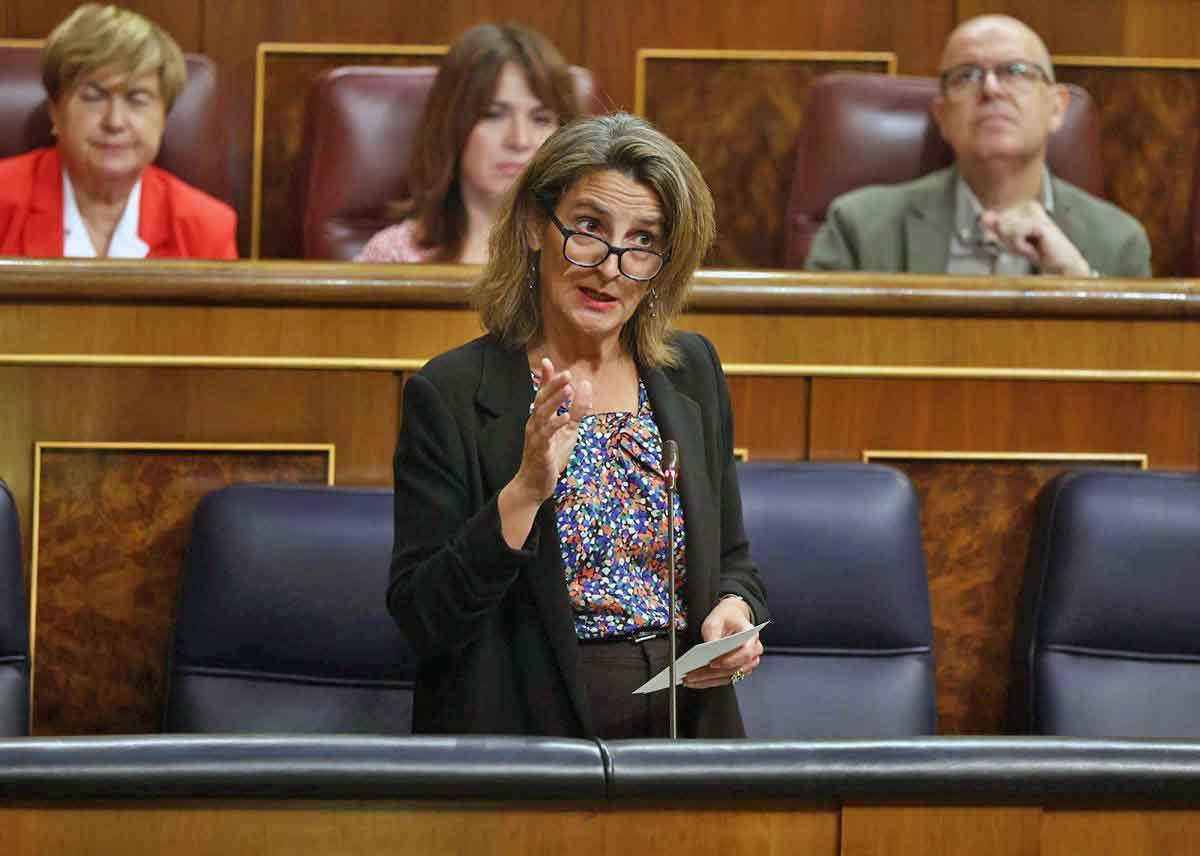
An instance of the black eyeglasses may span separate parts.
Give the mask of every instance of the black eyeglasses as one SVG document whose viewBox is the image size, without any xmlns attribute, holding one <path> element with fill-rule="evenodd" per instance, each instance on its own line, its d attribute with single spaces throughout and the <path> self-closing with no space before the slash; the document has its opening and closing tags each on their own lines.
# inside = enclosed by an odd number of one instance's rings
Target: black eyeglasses
<svg viewBox="0 0 1200 856">
<path fill-rule="evenodd" d="M 548 216 L 564 237 L 563 252 L 564 258 L 573 265 L 586 268 L 597 268 L 611 255 L 617 255 L 619 272 L 629 279 L 639 282 L 648 282 L 658 274 L 671 256 L 644 248 L 632 247 L 615 247 L 597 236 L 571 229 L 562 224 L 549 206 L 544 206 Z"/>
<path fill-rule="evenodd" d="M 1037 83 L 1051 84 L 1053 81 L 1049 73 L 1038 64 L 1023 60 L 1014 60 L 989 67 L 972 64 L 964 64 L 953 67 L 940 73 L 941 91 L 949 98 L 956 99 L 971 96 L 978 92 L 989 73 L 994 74 L 998 85 L 1005 91 L 1016 94 L 1024 94 L 1032 90 Z"/>
</svg>

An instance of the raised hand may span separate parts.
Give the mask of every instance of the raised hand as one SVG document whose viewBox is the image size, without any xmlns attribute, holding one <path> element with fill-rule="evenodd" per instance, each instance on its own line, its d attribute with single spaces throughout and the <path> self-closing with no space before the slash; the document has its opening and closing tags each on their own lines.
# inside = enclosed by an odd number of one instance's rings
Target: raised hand
<svg viewBox="0 0 1200 856">
<path fill-rule="evenodd" d="M 501 491 L 499 501 L 502 529 L 506 542 L 516 550 L 526 541 L 539 506 L 553 494 L 558 478 L 567 465 L 576 443 L 581 420 L 592 412 L 592 391 L 590 382 L 586 380 L 574 385 L 569 371 L 556 372 L 550 359 L 543 358 L 541 383 L 525 428 L 521 466 L 516 475 Z M 559 413 L 559 408 L 569 400 L 570 404 L 567 412 Z"/>
</svg>

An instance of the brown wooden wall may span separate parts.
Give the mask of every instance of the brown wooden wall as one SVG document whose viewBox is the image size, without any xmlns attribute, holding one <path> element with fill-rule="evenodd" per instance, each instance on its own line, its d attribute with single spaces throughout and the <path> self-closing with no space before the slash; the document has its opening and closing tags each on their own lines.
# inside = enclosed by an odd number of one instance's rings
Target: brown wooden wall
<svg viewBox="0 0 1200 856">
<path fill-rule="evenodd" d="M 941 44 L 956 22 L 984 11 L 1005 11 L 1020 16 L 1042 32 L 1053 54 L 1109 57 L 1200 58 L 1200 4 L 1163 0 L 1069 0 L 1051 5 L 1029 0 L 905 0 L 886 4 L 871 0 L 759 0 L 751 5 L 727 0 L 619 0 L 601 5 L 572 0 L 556 3 L 519 0 L 131 0 L 125 4 L 156 19 L 171 31 L 186 50 L 205 53 L 219 63 L 228 109 L 243 254 L 250 250 L 255 48 L 263 42 L 443 44 L 480 19 L 517 20 L 541 29 L 558 44 L 570 61 L 590 68 L 614 106 L 633 109 L 636 57 L 638 48 L 693 48 L 739 50 L 797 50 L 893 52 L 901 74 L 929 74 L 936 69 Z M 1155 241 L 1158 274 L 1181 274 L 1178 242 L 1183 231 L 1178 221 L 1186 207 L 1187 191 L 1174 187 L 1170 206 L 1149 204 L 1163 197 L 1152 176 L 1142 177 L 1133 169 L 1134 186 L 1115 198 L 1168 236 Z M 76 0 L 8 0 L 0 6 L 0 37 L 41 38 L 76 5 Z M 1157 145 L 1184 151 L 1188 170 L 1171 178 L 1190 188 L 1194 119 L 1181 136 L 1157 135 Z M 769 264 L 766 255 L 743 252 L 714 262 Z M 1105 158 L 1109 177 L 1128 166 L 1125 150 Z"/>
</svg>

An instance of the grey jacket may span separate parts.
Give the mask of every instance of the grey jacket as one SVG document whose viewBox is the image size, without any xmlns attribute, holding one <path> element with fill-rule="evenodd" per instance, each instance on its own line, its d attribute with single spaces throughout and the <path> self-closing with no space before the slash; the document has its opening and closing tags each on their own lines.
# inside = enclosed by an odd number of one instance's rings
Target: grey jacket
<svg viewBox="0 0 1200 856">
<path fill-rule="evenodd" d="M 808 270 L 855 270 L 884 272 L 945 273 L 954 218 L 957 171 L 951 166 L 907 183 L 865 187 L 840 196 L 829 207 L 826 220 L 815 238 L 805 265 Z M 1054 208 L 1050 216 L 1075 245 L 1096 272 L 1104 276 L 1151 277 L 1149 241 L 1141 224 L 1121 209 L 1053 176 Z"/>
</svg>

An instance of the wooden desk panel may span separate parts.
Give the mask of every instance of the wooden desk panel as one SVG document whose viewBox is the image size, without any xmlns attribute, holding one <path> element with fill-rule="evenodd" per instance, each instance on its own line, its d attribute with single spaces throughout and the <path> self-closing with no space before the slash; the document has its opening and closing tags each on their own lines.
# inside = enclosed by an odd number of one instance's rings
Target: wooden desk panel
<svg viewBox="0 0 1200 856">
<path fill-rule="evenodd" d="M 344 854 L 407 854 L 473 856 L 477 854 L 557 854 L 581 852 L 625 856 L 630 853 L 685 853 L 691 856 L 757 856 L 771 852 L 834 856 L 840 851 L 837 807 L 779 802 L 766 803 L 650 805 L 501 803 L 362 801 L 358 802 L 270 801 L 261 800 L 168 802 L 150 801 L 128 803 L 0 806 L 0 822 L 5 830 L 6 852 L 13 855 L 58 853 L 87 854 L 219 854 L 255 856 L 277 853 Z"/>
<path fill-rule="evenodd" d="M 16 856 L 53 853 L 105 856 L 117 852 L 138 856 L 170 852 L 176 856 L 221 853 L 229 856 L 307 853 L 393 854 L 400 852 L 430 856 L 478 854 L 555 854 L 582 851 L 599 856 L 627 856 L 630 852 L 725 856 L 796 853 L 808 856 L 993 856 L 1163 856 L 1187 856 L 1198 852 L 1200 813 L 1189 806 L 1122 805 L 1099 801 L 1092 805 L 1062 805 L 880 804 L 829 805 L 791 802 L 734 801 L 683 804 L 561 803 L 552 804 L 367 801 L 323 802 L 299 799 L 292 801 L 241 800 L 129 801 L 114 803 L 33 803 L 0 805 L 6 853 Z"/>
</svg>

